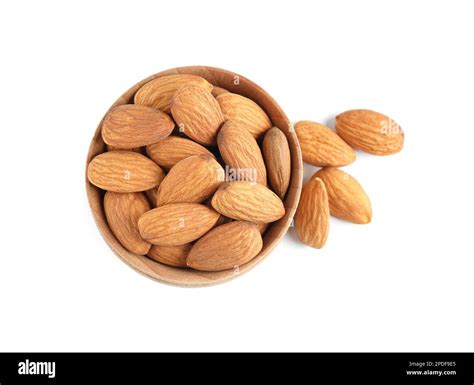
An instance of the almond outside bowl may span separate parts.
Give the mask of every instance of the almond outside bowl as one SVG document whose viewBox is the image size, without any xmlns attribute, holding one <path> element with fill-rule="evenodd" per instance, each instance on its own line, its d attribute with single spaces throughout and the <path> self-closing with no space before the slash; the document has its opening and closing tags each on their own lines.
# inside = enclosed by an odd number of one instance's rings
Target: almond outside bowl
<svg viewBox="0 0 474 385">
<path fill-rule="evenodd" d="M 203 66 L 190 66 L 167 70 L 148 77 L 132 87 L 121 96 L 111 107 L 132 103 L 136 91 L 146 83 L 156 78 L 173 74 L 191 74 L 201 76 L 214 85 L 244 96 L 253 100 L 268 114 L 274 126 L 279 127 L 285 134 L 288 140 L 291 154 L 292 170 L 290 185 L 284 202 L 286 210 L 285 216 L 278 221 L 271 224 L 263 236 L 264 243 L 261 252 L 252 260 L 236 269 L 232 269 L 218 272 L 205 272 L 168 266 L 155 261 L 144 256 L 134 254 L 125 249 L 116 238 L 110 229 L 105 216 L 103 205 L 104 191 L 94 186 L 86 179 L 86 189 L 91 210 L 97 225 L 103 237 L 117 256 L 134 269 L 144 275 L 160 282 L 185 287 L 199 287 L 212 285 L 229 281 L 250 270 L 267 257 L 286 233 L 291 223 L 299 201 L 302 183 L 302 158 L 298 140 L 290 122 L 280 107 L 270 95 L 256 84 L 242 76 L 226 70 Z M 90 161 L 97 155 L 107 150 L 101 136 L 102 120 L 96 130 L 89 149 L 86 168 Z"/>
</svg>

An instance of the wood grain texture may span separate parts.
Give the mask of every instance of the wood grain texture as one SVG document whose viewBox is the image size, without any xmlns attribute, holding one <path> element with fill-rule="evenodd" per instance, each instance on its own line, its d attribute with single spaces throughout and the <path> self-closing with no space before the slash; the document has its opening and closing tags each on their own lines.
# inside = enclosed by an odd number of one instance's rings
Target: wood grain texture
<svg viewBox="0 0 474 385">
<path fill-rule="evenodd" d="M 124 193 L 145 191 L 159 185 L 165 176 L 164 172 L 154 162 L 143 155 L 130 151 L 112 151 L 100 154 L 93 158 L 88 166 L 87 175 L 90 182 L 96 186 L 104 190 Z"/>
<path fill-rule="evenodd" d="M 250 261 L 239 267 L 237 272 L 232 269 L 219 272 L 202 272 L 168 266 L 143 256 L 132 253 L 125 249 L 115 237 L 107 223 L 103 207 L 103 192 L 89 182 L 86 175 L 85 180 L 88 198 L 92 213 L 98 227 L 105 240 L 117 256 L 132 268 L 145 276 L 162 283 L 185 287 L 197 287 L 213 285 L 229 281 L 252 269 L 267 257 L 286 233 L 289 227 L 299 201 L 302 181 L 302 158 L 297 138 L 287 117 L 283 111 L 271 96 L 263 89 L 243 76 L 227 70 L 203 66 L 193 66 L 170 69 L 153 75 L 136 84 L 123 94 L 112 106 L 133 103 L 134 94 L 144 85 L 154 80 L 165 76 L 179 74 L 189 74 L 202 77 L 214 85 L 228 90 L 233 93 L 239 94 L 254 101 L 264 110 L 271 120 L 273 126 L 279 127 L 285 134 L 288 140 L 291 152 L 292 168 L 290 184 L 285 199 L 286 214 L 283 218 L 268 227 L 263 238 L 263 247 L 260 253 Z M 102 139 L 100 122 L 92 139 L 87 158 L 87 166 L 95 156 L 105 151 L 105 145 Z M 237 77 L 239 82 L 234 82 Z"/>
</svg>

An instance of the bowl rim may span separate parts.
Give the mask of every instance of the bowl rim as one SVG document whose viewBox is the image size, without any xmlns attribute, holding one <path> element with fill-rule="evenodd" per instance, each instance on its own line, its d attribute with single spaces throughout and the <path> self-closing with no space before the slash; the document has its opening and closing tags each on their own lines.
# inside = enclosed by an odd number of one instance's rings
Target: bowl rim
<svg viewBox="0 0 474 385">
<path fill-rule="evenodd" d="M 300 198 L 303 176 L 302 155 L 298 139 L 291 123 L 277 102 L 261 87 L 249 79 L 234 72 L 215 67 L 203 66 L 184 66 L 161 71 L 142 80 L 131 87 L 119 97 L 105 113 L 97 127 L 89 147 L 86 162 L 86 189 L 89 205 L 96 224 L 102 236 L 108 245 L 119 258 L 133 269 L 143 275 L 158 282 L 180 287 L 202 287 L 211 286 L 230 281 L 252 269 L 266 258 L 274 249 L 290 228 Z M 218 272 L 204 272 L 168 266 L 144 256 L 140 256 L 130 252 L 123 247 L 112 232 L 106 220 L 101 197 L 103 191 L 90 183 L 87 177 L 87 168 L 93 157 L 104 151 L 105 146 L 101 137 L 101 129 L 104 118 L 111 109 L 118 105 L 129 103 L 138 89 L 156 78 L 173 74 L 192 74 L 204 77 L 214 86 L 223 87 L 234 93 L 247 89 L 264 100 L 275 112 L 270 116 L 266 108 L 256 101 L 269 116 L 272 121 L 272 125 L 280 128 L 285 134 L 288 140 L 292 162 L 290 184 L 289 188 L 284 200 L 286 212 L 284 217 L 278 221 L 271 223 L 263 238 L 269 237 L 270 229 L 274 236 L 269 244 L 265 246 L 257 256 L 237 269 L 231 269 Z M 225 79 L 239 79 L 238 84 L 224 85 Z M 280 124 L 275 124 L 273 115 L 277 115 Z M 285 124 L 285 128 L 281 127 L 281 122 Z M 246 97 L 252 98 L 244 91 Z M 189 277 L 186 279 L 177 277 Z"/>
</svg>

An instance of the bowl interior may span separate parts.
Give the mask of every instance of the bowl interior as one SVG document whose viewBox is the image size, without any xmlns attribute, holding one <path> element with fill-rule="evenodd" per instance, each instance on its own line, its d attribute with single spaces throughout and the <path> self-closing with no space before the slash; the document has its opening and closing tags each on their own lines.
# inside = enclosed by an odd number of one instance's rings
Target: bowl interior
<svg viewBox="0 0 474 385">
<path fill-rule="evenodd" d="M 263 108 L 270 118 L 274 126 L 279 127 L 285 134 L 289 142 L 292 164 L 292 171 L 289 188 L 284 202 L 286 210 L 285 216 L 278 221 L 271 224 L 263 236 L 264 245 L 258 256 L 238 268 L 217 272 L 201 272 L 195 270 L 171 267 L 142 256 L 131 253 L 122 246 L 111 231 L 108 225 L 103 208 L 103 198 L 104 192 L 90 183 L 86 178 L 86 186 L 89 202 L 94 218 L 101 233 L 106 241 L 115 253 L 125 262 L 136 270 L 149 277 L 162 282 L 182 286 L 206 286 L 227 281 L 251 269 L 265 258 L 282 238 L 290 226 L 293 217 L 299 200 L 302 182 L 302 159 L 298 140 L 287 117 L 273 98 L 261 88 L 246 78 L 229 71 L 216 68 L 200 66 L 176 68 L 158 73 L 138 83 L 122 95 L 110 108 L 124 104 L 133 103 L 133 98 L 137 90 L 146 83 L 158 77 L 173 74 L 191 74 L 203 77 L 214 85 L 244 96 L 250 98 Z M 97 128 L 88 152 L 87 165 L 98 154 L 107 150 L 101 136 L 102 120 Z"/>
</svg>

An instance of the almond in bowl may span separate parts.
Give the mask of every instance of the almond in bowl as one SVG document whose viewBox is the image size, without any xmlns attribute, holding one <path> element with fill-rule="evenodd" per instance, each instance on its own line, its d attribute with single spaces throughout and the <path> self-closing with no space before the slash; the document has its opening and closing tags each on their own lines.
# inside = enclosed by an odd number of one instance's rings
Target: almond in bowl
<svg viewBox="0 0 474 385">
<path fill-rule="evenodd" d="M 251 269 L 268 256 L 287 231 L 297 207 L 302 185 L 302 159 L 297 137 L 287 117 L 275 101 L 261 88 L 246 78 L 226 70 L 202 66 L 177 68 L 158 73 L 138 83 L 122 95 L 111 107 L 98 126 L 90 147 L 87 159 L 86 186 L 90 206 L 98 227 L 105 240 L 118 256 L 137 271 L 160 282 L 189 287 L 206 286 L 228 281 Z"/>
</svg>

